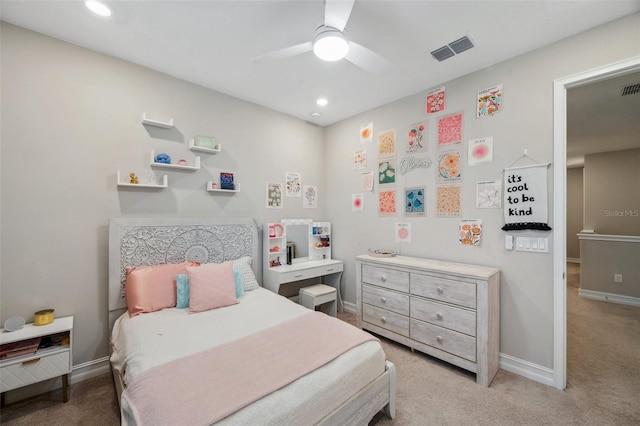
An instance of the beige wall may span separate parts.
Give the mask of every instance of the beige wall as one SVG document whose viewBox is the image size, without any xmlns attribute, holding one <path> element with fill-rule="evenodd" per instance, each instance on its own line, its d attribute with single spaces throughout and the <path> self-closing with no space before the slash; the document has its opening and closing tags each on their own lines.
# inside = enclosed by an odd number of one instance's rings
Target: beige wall
<svg viewBox="0 0 640 426">
<path fill-rule="evenodd" d="M 2 72 L 1 150 L 2 220 L 1 321 L 17 314 L 32 321 L 34 312 L 43 308 L 54 308 L 57 316 L 75 315 L 74 365 L 108 356 L 107 284 L 108 264 L 108 222 L 110 217 L 186 217 L 190 216 L 253 217 L 259 225 L 286 217 L 326 220 L 321 203 L 319 209 L 303 209 L 301 198 L 284 198 L 284 209 L 265 209 L 265 182 L 284 182 L 285 171 L 300 171 L 305 184 L 318 185 L 320 199 L 325 199 L 323 130 L 302 121 L 138 66 L 4 23 L 1 30 Z M 185 141 L 197 134 L 212 135 L 222 144 L 223 152 L 217 155 L 201 154 L 202 169 L 194 172 L 168 170 L 169 188 L 160 190 L 117 189 L 116 172 L 136 171 L 143 179 L 149 173 L 149 152 L 153 150 L 193 161 L 195 154 L 187 149 Z M 205 192 L 205 183 L 222 171 L 234 171 L 242 191 L 232 196 Z M 175 129 L 167 132 L 141 125 L 143 112 L 158 120 L 174 119 Z"/>
<path fill-rule="evenodd" d="M 577 235 L 583 228 L 584 209 L 583 176 L 583 167 L 567 168 L 567 188 L 566 192 L 567 206 L 566 240 L 567 248 L 567 259 L 572 260 L 580 260 L 580 242 Z"/>
<path fill-rule="evenodd" d="M 580 292 L 586 291 L 596 292 L 596 296 L 619 295 L 635 299 L 628 299 L 627 304 L 640 305 L 640 266 L 637 261 L 640 257 L 640 240 L 630 241 L 612 241 L 605 238 L 603 240 L 581 239 L 582 262 L 580 266 Z M 614 274 L 620 274 L 623 282 L 615 282 Z"/>
<path fill-rule="evenodd" d="M 587 155 L 585 159 L 584 175 L 585 195 L 585 229 L 591 229 L 600 234 L 640 236 L 640 148 L 622 151 Z"/>
</svg>

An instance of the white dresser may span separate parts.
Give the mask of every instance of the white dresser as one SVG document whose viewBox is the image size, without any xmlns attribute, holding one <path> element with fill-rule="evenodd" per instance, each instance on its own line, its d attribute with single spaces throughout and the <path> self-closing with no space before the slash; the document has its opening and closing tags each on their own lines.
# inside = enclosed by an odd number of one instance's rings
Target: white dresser
<svg viewBox="0 0 640 426">
<path fill-rule="evenodd" d="M 500 270 L 496 268 L 404 256 L 397 256 L 385 258 L 362 255 L 356 257 L 356 284 L 357 323 L 360 328 L 365 329 L 475 373 L 478 385 L 489 386 L 499 367 L 499 338 Z"/>
</svg>

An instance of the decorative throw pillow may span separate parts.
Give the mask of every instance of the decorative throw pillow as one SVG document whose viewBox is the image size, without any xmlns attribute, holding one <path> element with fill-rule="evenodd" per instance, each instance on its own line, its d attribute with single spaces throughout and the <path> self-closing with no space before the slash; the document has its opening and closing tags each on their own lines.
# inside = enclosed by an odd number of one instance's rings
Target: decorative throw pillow
<svg viewBox="0 0 640 426">
<path fill-rule="evenodd" d="M 187 265 L 197 265 L 197 262 L 185 262 L 178 264 L 163 264 L 151 266 L 138 266 L 127 269 L 127 274 L 125 291 L 130 318 L 144 312 L 153 312 L 162 309 L 176 306 L 176 276 L 179 274 L 185 274 Z"/>
<path fill-rule="evenodd" d="M 176 308 L 183 309 L 189 307 L 189 301 L 190 297 L 188 275 L 186 274 L 178 274 L 176 277 L 176 291 L 177 299 Z"/>
<path fill-rule="evenodd" d="M 200 312 L 225 306 L 236 304 L 237 302 L 235 287 L 233 267 L 231 262 L 225 262 L 220 264 L 212 263 L 199 266 L 189 266 L 186 268 L 189 281 L 189 287 L 190 295 L 189 308 L 190 312 Z"/>
<path fill-rule="evenodd" d="M 243 297 L 245 293 L 241 274 L 239 270 L 238 269 L 234 269 L 234 281 L 235 285 L 236 297 L 237 298 Z"/>
<path fill-rule="evenodd" d="M 243 257 L 233 261 L 233 267 L 239 271 L 242 278 L 243 283 L 244 291 L 249 291 L 254 290 L 260 287 L 251 268 L 252 258 L 248 256 Z"/>
</svg>

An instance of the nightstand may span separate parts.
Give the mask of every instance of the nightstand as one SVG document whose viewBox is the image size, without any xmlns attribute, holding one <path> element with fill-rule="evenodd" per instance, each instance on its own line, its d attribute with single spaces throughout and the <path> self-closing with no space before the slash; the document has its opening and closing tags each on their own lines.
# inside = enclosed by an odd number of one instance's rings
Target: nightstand
<svg viewBox="0 0 640 426">
<path fill-rule="evenodd" d="M 43 326 L 25 325 L 22 329 L 8 333 L 4 329 L 0 329 L 0 349 L 3 357 L 0 361 L 0 391 L 2 395 L 2 403 L 4 403 L 4 392 L 35 383 L 61 376 L 63 387 L 63 401 L 68 402 L 68 375 L 72 369 L 72 350 L 73 316 L 54 319 L 52 323 Z M 13 349 L 13 354 L 24 352 L 30 352 L 11 357 L 9 349 Z M 21 351 L 19 346 L 27 346 Z M 32 351 L 27 345 L 31 345 Z"/>
</svg>

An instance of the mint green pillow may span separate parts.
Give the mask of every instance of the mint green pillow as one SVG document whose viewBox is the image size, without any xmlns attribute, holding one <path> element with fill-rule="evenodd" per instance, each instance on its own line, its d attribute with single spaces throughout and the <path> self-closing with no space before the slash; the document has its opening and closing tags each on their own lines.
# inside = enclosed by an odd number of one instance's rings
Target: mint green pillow
<svg viewBox="0 0 640 426">
<path fill-rule="evenodd" d="M 187 274 L 178 274 L 176 277 L 177 301 L 176 308 L 183 309 L 189 307 L 189 302 L 190 296 L 188 276 Z"/>
<path fill-rule="evenodd" d="M 234 280 L 235 284 L 236 298 L 240 298 L 240 297 L 244 296 L 244 287 L 243 283 L 242 274 L 240 270 L 236 268 L 234 268 Z"/>
</svg>

